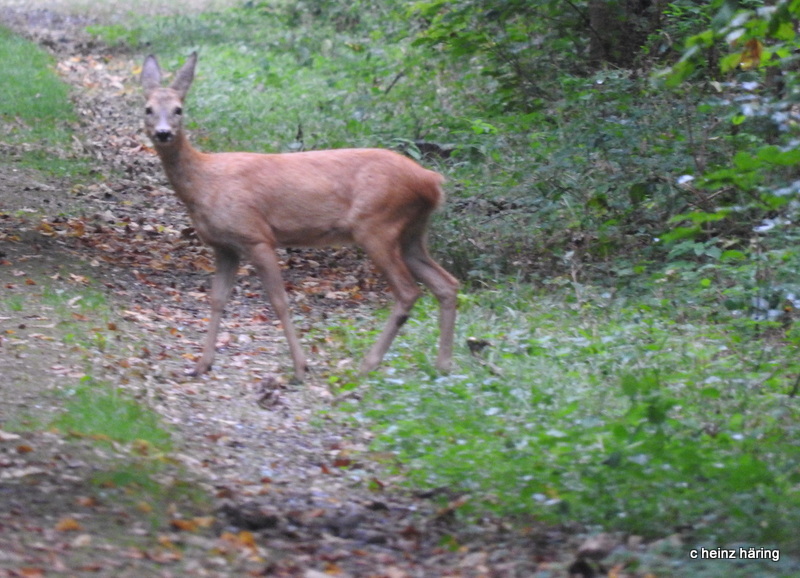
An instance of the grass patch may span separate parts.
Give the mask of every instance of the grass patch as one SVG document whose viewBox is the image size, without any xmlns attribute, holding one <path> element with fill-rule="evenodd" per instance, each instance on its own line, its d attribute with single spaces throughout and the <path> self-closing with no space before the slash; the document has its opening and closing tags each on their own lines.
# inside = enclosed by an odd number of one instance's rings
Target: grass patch
<svg viewBox="0 0 800 578">
<path fill-rule="evenodd" d="M 469 335 L 491 343 L 475 356 L 460 355 L 455 374 L 442 378 L 429 371 L 437 334 L 434 302 L 430 299 L 419 306 L 394 346 L 386 374 L 371 381 L 368 397 L 351 408 L 355 420 L 378 431 L 377 450 L 396 452 L 414 484 L 470 493 L 472 512 L 490 511 L 524 520 L 533 517 L 554 522 L 578 521 L 588 526 L 633 533 L 650 539 L 679 531 L 717 545 L 736 543 L 780 546 L 785 555 L 800 553 L 795 527 L 800 523 L 800 411 L 791 400 L 800 367 L 795 358 L 797 334 L 772 323 L 710 323 L 711 310 L 687 308 L 677 319 L 672 301 L 654 299 L 632 302 L 606 294 L 546 296 L 528 288 L 517 286 L 462 296 L 457 342 L 462 345 Z"/>
<path fill-rule="evenodd" d="M 57 319 L 56 330 L 51 334 L 55 338 L 59 338 L 64 344 L 78 348 L 88 358 L 103 352 L 109 347 L 109 341 L 114 339 L 114 332 L 108 328 L 110 323 L 113 328 L 113 313 L 105 295 L 91 286 L 92 281 L 86 277 L 87 287 L 57 287 L 53 285 L 45 285 L 37 300 L 46 311 Z"/>
<path fill-rule="evenodd" d="M 14 146 L 23 144 L 30 145 L 20 152 L 19 160 L 23 166 L 60 176 L 68 176 L 86 171 L 87 165 L 82 161 L 65 157 L 63 151 L 70 147 L 72 135 L 72 126 L 78 121 L 69 98 L 69 87 L 54 74 L 54 59 L 37 45 L 14 34 L 6 28 L 0 27 L 0 59 L 4 64 L 0 73 L 0 139 Z"/>
<path fill-rule="evenodd" d="M 163 528 L 170 522 L 165 514 L 177 504 L 199 513 L 206 513 L 213 507 L 208 496 L 194 481 L 187 481 L 185 472 L 175 466 L 152 460 L 121 461 L 114 467 L 109 467 L 95 474 L 90 481 L 104 492 L 122 489 L 125 493 L 117 494 L 116 499 L 135 507 L 139 515 L 146 514 L 154 531 Z"/>
<path fill-rule="evenodd" d="M 66 432 L 92 438 L 101 441 L 111 441 L 126 444 L 134 443 L 144 448 L 151 446 L 160 451 L 168 451 L 171 447 L 171 437 L 169 432 L 161 426 L 159 415 L 120 390 L 111 386 L 85 377 L 77 387 L 67 392 L 67 400 L 64 406 L 64 412 L 52 422 L 53 427 Z"/>
<path fill-rule="evenodd" d="M 72 135 L 68 124 L 77 120 L 70 104 L 68 87 L 58 79 L 53 70 L 54 60 L 36 45 L 15 35 L 7 29 L 0 27 L 0 56 L 4 63 L 0 76 L 0 111 L 4 124 L 4 135 L 16 142 L 25 142 L 29 140 L 40 140 L 57 146 L 66 143 Z"/>
<path fill-rule="evenodd" d="M 51 267 L 34 270 L 35 261 L 28 263 L 26 279 L 5 288 L 9 295 L 0 299 L 0 318 L 13 320 L 2 326 L 2 348 L 9 363 L 0 373 L 10 368 L 12 373 L 3 376 L 3 400 L 10 400 L 10 406 L 0 419 L 2 429 L 16 432 L 58 430 L 69 441 L 68 454 L 85 456 L 86 470 L 78 467 L 74 473 L 90 483 L 87 492 L 125 512 L 126 526 L 141 519 L 155 531 L 166 530 L 176 508 L 183 512 L 208 515 L 212 509 L 208 497 L 192 475 L 170 456 L 173 446 L 172 430 L 166 427 L 160 416 L 141 399 L 136 368 L 130 374 L 108 369 L 121 367 L 139 346 L 136 335 L 127 332 L 100 285 L 83 274 L 80 264 L 70 261 L 54 276 Z M 110 518 L 98 521 L 103 537 L 114 536 L 117 522 Z M 86 522 L 89 533 L 99 526 Z"/>
<path fill-rule="evenodd" d="M 96 469 L 90 480 L 104 498 L 112 497 L 115 502 L 135 508 L 137 516 L 145 516 L 154 531 L 164 529 L 170 521 L 164 513 L 177 504 L 189 510 L 207 512 L 210 507 L 208 496 L 179 465 L 168 457 L 172 447 L 172 435 L 164 426 L 158 414 L 120 388 L 86 377 L 74 388 L 64 392 L 63 411 L 49 425 L 71 437 L 87 439 L 99 445 L 114 448 L 113 457 Z"/>
</svg>

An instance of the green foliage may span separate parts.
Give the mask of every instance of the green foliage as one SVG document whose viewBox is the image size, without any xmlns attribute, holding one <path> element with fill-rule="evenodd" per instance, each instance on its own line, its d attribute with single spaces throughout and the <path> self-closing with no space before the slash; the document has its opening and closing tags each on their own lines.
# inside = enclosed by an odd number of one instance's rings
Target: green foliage
<svg viewBox="0 0 800 578">
<path fill-rule="evenodd" d="M 684 51 L 679 61 L 668 72 L 668 85 L 676 86 L 697 73 L 719 79 L 721 73 L 727 73 L 739 68 L 747 70 L 769 63 L 774 56 L 782 59 L 788 57 L 795 47 L 796 36 L 792 20 L 799 9 L 794 2 L 782 0 L 776 3 L 767 3 L 762 0 L 750 0 L 739 2 L 728 0 L 715 0 L 702 7 L 702 21 L 706 26 L 695 34 L 688 36 Z M 752 39 L 760 42 L 769 42 L 768 46 L 761 45 L 758 53 L 744 50 Z"/>
<path fill-rule="evenodd" d="M 586 46 L 585 1 L 565 3 L 548 0 L 517 0 L 502 2 L 487 0 L 463 0 L 456 2 L 444 0 L 426 0 L 413 3 L 409 14 L 425 21 L 424 28 L 414 43 L 430 47 L 444 46 L 453 58 L 468 62 L 473 73 L 485 77 L 492 88 L 492 106 L 498 110 L 520 110 L 529 112 L 540 108 L 547 95 L 547 89 L 557 71 L 574 70 L 581 65 L 581 60 L 569 56 L 581 52 Z"/>
<path fill-rule="evenodd" d="M 798 131 L 793 112 L 797 79 L 794 54 L 799 46 L 793 23 L 800 12 L 797 2 L 779 2 L 772 5 L 756 2 L 713 2 L 707 7 L 712 15 L 707 28 L 690 37 L 682 59 L 669 71 L 667 84 L 683 88 L 692 80 L 711 77 L 712 93 L 706 95 L 702 107 L 713 114 L 728 131 L 715 137 L 725 145 L 725 154 L 696 163 L 694 174 L 685 181 L 695 197 L 692 210 L 672 217 L 669 222 L 673 228 L 661 237 L 671 262 L 673 274 L 690 282 L 699 274 L 687 267 L 687 259 L 701 265 L 702 277 L 731 312 L 749 311 L 750 319 L 785 319 L 794 306 L 798 260 L 793 222 L 797 220 L 797 170 L 800 160 L 797 144 Z"/>
<path fill-rule="evenodd" d="M 472 335 L 491 343 L 482 353 L 458 358 L 458 373 L 448 377 L 428 377 L 403 369 L 397 360 L 409 356 L 409 365 L 429 366 L 425 354 L 435 349 L 435 319 L 415 316 L 386 377 L 371 382 L 371 395 L 351 410 L 359 422 L 379 429 L 378 448 L 397 452 L 408 474 L 419 484 L 470 493 L 474 509 L 558 521 L 572 520 L 646 536 L 659 536 L 673 528 L 691 529 L 693 540 L 707 539 L 722 545 L 730 541 L 778 544 L 796 553 L 800 547 L 793 529 L 800 520 L 800 495 L 796 491 L 800 461 L 798 415 L 788 397 L 796 394 L 795 380 L 800 367 L 792 349 L 780 346 L 780 324 L 760 322 L 760 327 L 707 323 L 714 309 L 665 298 L 634 302 L 584 290 L 584 300 L 572 305 L 516 285 L 467 297 L 462 301 L 459 342 Z M 676 306 L 685 313 L 676 319 Z"/>
</svg>

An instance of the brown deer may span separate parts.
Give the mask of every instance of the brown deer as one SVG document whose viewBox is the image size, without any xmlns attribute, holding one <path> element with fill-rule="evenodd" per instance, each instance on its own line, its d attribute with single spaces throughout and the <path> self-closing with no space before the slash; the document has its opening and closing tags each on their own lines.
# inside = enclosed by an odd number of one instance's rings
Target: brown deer
<svg viewBox="0 0 800 578">
<path fill-rule="evenodd" d="M 443 203 L 442 176 L 393 151 L 378 149 L 346 149 L 277 154 L 261 154 L 244 152 L 205 154 L 192 147 L 182 127 L 184 99 L 194 79 L 197 54 L 192 53 L 169 87 L 161 87 L 162 73 L 156 58 L 150 54 L 145 60 L 140 79 L 146 96 L 145 127 L 174 190 L 186 206 L 198 236 L 214 250 L 216 270 L 212 280 L 210 299 L 212 313 L 203 351 L 192 372 L 196 375 L 208 371 L 212 365 L 220 321 L 242 258 L 252 261 L 284 331 L 293 360 L 295 379 L 302 382 L 307 368 L 305 358 L 289 315 L 288 301 L 275 248 L 291 246 L 312 247 L 349 244 L 360 245 L 386 277 L 396 302 L 381 334 L 360 365 L 362 374 L 377 368 L 420 294 L 416 280 L 427 286 L 440 303 L 440 341 L 436 367 L 444 373 L 451 368 L 458 282 L 429 256 L 426 244 L 428 223 L 432 213 Z"/>
</svg>

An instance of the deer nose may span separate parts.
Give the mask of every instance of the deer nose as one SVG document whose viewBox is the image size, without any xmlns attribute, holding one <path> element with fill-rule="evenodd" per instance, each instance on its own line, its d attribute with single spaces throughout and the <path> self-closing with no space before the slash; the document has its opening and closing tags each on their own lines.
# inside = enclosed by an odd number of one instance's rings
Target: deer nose
<svg viewBox="0 0 800 578">
<path fill-rule="evenodd" d="M 164 129 L 160 128 L 155 130 L 154 136 L 157 141 L 162 142 L 167 142 L 171 139 L 173 135 L 172 131 L 168 129 Z"/>
</svg>

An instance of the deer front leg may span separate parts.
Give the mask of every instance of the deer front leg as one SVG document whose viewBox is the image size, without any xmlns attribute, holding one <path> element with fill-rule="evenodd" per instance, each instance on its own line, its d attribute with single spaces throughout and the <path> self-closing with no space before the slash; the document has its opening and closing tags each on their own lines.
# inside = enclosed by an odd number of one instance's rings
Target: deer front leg
<svg viewBox="0 0 800 578">
<path fill-rule="evenodd" d="M 295 382 L 303 382 L 307 366 L 301 346 L 290 317 L 288 299 L 281 273 L 278 259 L 273 248 L 265 244 L 259 244 L 252 249 L 250 257 L 258 273 L 267 296 L 276 315 L 281 322 L 293 361 L 295 377 Z"/>
<path fill-rule="evenodd" d="M 211 305 L 211 315 L 205 343 L 201 357 L 189 375 L 199 375 L 208 371 L 211 367 L 215 356 L 216 340 L 223 312 L 233 286 L 240 261 L 239 257 L 235 252 L 219 248 L 214 248 L 215 256 L 215 272 L 212 279 L 210 299 Z"/>
</svg>

